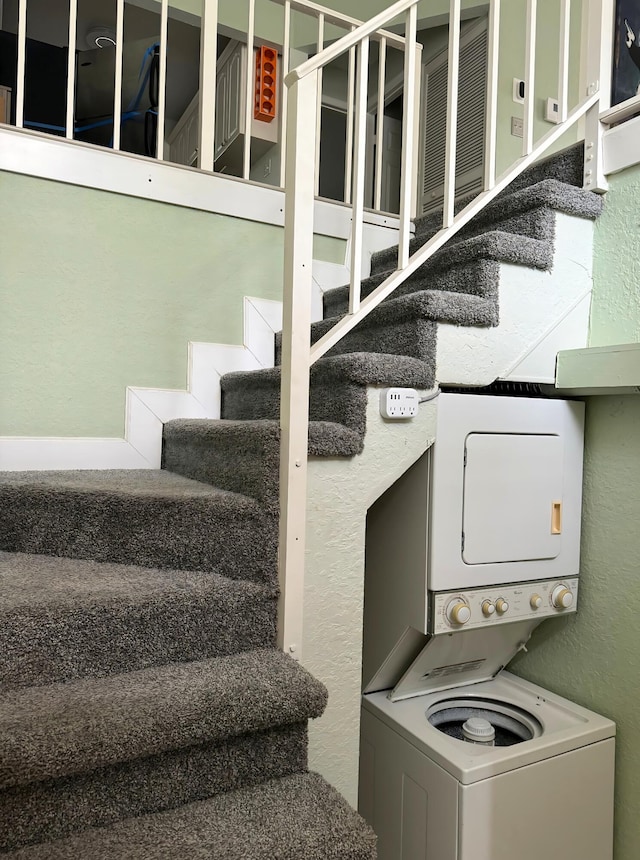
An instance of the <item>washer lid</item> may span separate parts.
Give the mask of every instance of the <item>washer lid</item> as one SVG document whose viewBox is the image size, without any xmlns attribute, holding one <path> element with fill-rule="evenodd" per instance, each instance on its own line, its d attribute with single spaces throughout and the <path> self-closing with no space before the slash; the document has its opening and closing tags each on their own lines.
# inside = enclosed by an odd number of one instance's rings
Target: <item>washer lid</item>
<svg viewBox="0 0 640 860">
<path fill-rule="evenodd" d="M 540 620 L 536 619 L 477 629 L 473 629 L 431 636 L 415 659 L 405 665 L 404 672 L 394 682 L 395 686 L 388 696 L 393 702 L 427 693 L 481 682 L 494 678 L 526 644 Z M 375 687 L 376 675 L 365 692 L 371 692 Z M 388 673 L 385 680 L 390 681 Z"/>
</svg>

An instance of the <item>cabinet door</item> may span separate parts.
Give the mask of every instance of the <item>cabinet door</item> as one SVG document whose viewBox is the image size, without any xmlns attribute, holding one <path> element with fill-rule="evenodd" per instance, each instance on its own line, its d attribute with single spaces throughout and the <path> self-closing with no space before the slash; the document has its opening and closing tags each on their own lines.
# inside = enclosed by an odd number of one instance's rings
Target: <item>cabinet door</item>
<svg viewBox="0 0 640 860">
<path fill-rule="evenodd" d="M 225 144 L 228 144 L 236 138 L 241 131 L 241 120 L 243 116 L 244 94 L 242 85 L 243 75 L 243 59 L 245 55 L 242 44 L 238 46 L 230 57 L 227 64 L 227 74 L 228 78 L 227 87 L 228 92 L 226 114 Z"/>
<path fill-rule="evenodd" d="M 228 67 L 226 66 L 218 70 L 217 76 L 216 95 L 215 131 L 214 152 L 214 158 L 217 158 L 224 148 L 226 144 L 227 110 L 228 92 Z"/>
</svg>

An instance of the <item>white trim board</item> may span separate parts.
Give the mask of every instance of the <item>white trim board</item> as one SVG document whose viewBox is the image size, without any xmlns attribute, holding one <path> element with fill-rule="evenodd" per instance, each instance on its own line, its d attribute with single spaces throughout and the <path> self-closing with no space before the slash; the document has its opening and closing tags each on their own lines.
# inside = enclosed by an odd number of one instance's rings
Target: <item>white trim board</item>
<svg viewBox="0 0 640 860">
<path fill-rule="evenodd" d="M 603 136 L 604 170 L 605 174 L 616 173 L 640 163 L 640 116 L 628 120 L 615 127 L 605 131 Z"/>
<path fill-rule="evenodd" d="M 0 437 L 0 470 L 13 471 L 75 469 L 157 469 L 161 466 L 162 432 L 164 422 L 181 418 L 219 418 L 221 409 L 220 377 L 232 371 L 246 371 L 274 365 L 274 336 L 282 327 L 282 302 L 244 296 L 243 307 L 243 346 L 212 343 L 192 342 L 188 343 L 188 375 L 187 390 L 176 390 L 130 387 L 126 391 L 125 420 L 125 438 Z M 322 319 L 322 293 L 328 289 L 348 283 L 349 273 L 345 266 L 314 260 L 313 274 L 315 319 Z"/>
<path fill-rule="evenodd" d="M 192 168 L 59 138 L 37 132 L 0 125 L 0 170 L 219 214 L 283 227 L 285 195 L 283 190 Z M 351 231 L 351 207 L 340 203 L 317 199 L 315 207 L 314 233 L 347 240 Z M 371 228 L 376 234 L 387 231 L 386 248 L 394 244 L 393 231 L 400 229 L 397 216 L 381 213 L 365 212 L 365 235 Z"/>
<path fill-rule="evenodd" d="M 164 422 L 181 418 L 220 418 L 220 379 L 223 374 L 239 370 L 249 370 L 273 365 L 273 333 L 281 327 L 281 303 L 246 297 L 244 303 L 245 325 L 245 342 L 243 346 L 193 342 L 188 344 L 188 386 L 187 391 L 132 387 L 126 389 L 125 438 L 88 438 L 0 437 L 0 469 L 9 471 L 69 469 L 159 469 L 161 464 L 162 432 Z M 271 341 L 271 361 L 269 365 L 265 345 L 269 337 Z"/>
</svg>

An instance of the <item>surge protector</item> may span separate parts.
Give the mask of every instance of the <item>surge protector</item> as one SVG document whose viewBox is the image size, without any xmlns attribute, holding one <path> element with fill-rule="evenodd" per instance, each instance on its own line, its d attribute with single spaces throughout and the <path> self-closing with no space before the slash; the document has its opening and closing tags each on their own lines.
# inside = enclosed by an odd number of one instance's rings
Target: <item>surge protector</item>
<svg viewBox="0 0 640 860">
<path fill-rule="evenodd" d="M 412 388 L 389 388 L 381 390 L 380 397 L 380 407 L 381 415 L 385 418 L 393 420 L 406 419 L 411 418 L 417 415 L 419 403 L 419 399 L 417 391 Z"/>
</svg>

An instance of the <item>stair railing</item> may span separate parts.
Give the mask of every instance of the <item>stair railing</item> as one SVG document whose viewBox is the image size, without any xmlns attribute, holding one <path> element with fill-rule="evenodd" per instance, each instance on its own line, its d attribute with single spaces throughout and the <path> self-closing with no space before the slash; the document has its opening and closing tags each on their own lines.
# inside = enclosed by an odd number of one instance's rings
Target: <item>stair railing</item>
<svg viewBox="0 0 640 860">
<path fill-rule="evenodd" d="M 302 650 L 310 374 L 314 363 L 331 349 L 512 182 L 583 118 L 585 122 L 585 188 L 602 191 L 606 186 L 602 175 L 600 109 L 607 106 L 606 65 L 610 58 L 614 0 L 586 0 L 583 14 L 587 15 L 588 88 L 576 107 L 569 110 L 569 59 L 571 0 L 559 0 L 560 21 L 559 68 L 558 82 L 560 122 L 535 143 L 534 138 L 537 16 L 538 0 L 527 0 L 525 42 L 525 92 L 522 157 L 497 178 L 498 77 L 501 0 L 490 0 L 488 35 L 488 71 L 484 190 L 456 214 L 455 189 L 460 47 L 461 0 L 450 0 L 447 127 L 442 228 L 411 256 L 410 251 L 412 204 L 415 192 L 412 166 L 420 114 L 416 59 L 417 0 L 400 0 L 290 72 L 284 82 L 289 90 L 286 136 L 284 308 L 282 350 L 280 492 L 280 580 L 279 645 L 298 660 Z M 314 200 L 317 150 L 316 108 L 322 69 L 341 55 L 356 49 L 357 57 L 352 195 L 351 258 L 348 314 L 314 344 L 310 346 Z M 404 99 L 398 257 L 396 270 L 365 298 L 361 299 L 367 92 L 367 75 L 370 39 L 382 28 L 390 26 L 401 15 L 405 20 Z"/>
</svg>

